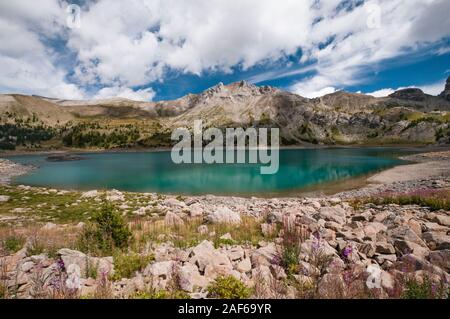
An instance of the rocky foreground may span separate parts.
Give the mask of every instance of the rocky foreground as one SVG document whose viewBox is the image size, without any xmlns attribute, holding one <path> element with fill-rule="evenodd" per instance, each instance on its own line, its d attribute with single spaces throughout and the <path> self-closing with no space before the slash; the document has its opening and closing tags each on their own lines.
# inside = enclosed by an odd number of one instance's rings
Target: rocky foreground
<svg viewBox="0 0 450 319">
<path fill-rule="evenodd" d="M 22 187 L 18 196 L 13 186 L 2 188 L 1 200 L 5 205 L 13 203 L 22 210 L 10 211 L 4 228 L 0 228 L 4 239 L 7 232 L 11 236 L 11 224 L 27 239 L 14 253 L 4 247 L 0 263 L 0 286 L 4 297 L 33 298 L 188 298 L 225 297 L 217 293 L 217 285 L 225 285 L 223 278 L 235 278 L 242 286 L 245 292 L 230 297 L 255 298 L 431 298 L 448 298 L 450 275 L 450 211 L 446 209 L 450 196 L 448 176 L 430 176 L 425 180 L 412 180 L 391 184 L 382 184 L 334 197 L 266 199 L 205 196 L 195 197 L 165 196 L 154 194 L 130 194 L 117 191 L 94 191 L 72 194 L 55 190 Z M 64 205 L 68 208 L 107 201 L 114 204 L 125 219 L 135 240 L 119 253 L 113 251 L 110 256 L 95 255 L 88 251 L 84 252 L 67 238 L 76 238 L 90 223 L 90 213 L 86 212 L 84 222 L 45 222 L 32 215 L 33 209 L 24 206 L 21 196 L 31 198 L 54 196 L 53 202 L 70 195 Z M 405 190 L 436 199 L 438 204 L 427 206 L 425 201 L 416 205 L 373 200 L 370 196 L 382 198 L 389 192 L 391 200 Z M 448 164 L 449 154 L 436 153 L 430 157 Z M 32 217 L 39 226 L 30 231 Z M 39 241 L 43 238 L 53 238 L 52 243 Z M 53 209 L 55 216 L 62 209 Z M 233 290 L 227 286 L 219 288 Z"/>
</svg>

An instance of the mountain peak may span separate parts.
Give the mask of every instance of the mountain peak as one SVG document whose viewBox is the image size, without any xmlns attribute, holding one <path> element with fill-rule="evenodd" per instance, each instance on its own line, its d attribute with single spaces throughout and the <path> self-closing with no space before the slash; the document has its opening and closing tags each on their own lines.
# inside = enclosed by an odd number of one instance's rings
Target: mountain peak
<svg viewBox="0 0 450 319">
<path fill-rule="evenodd" d="M 450 75 L 447 79 L 445 88 L 444 90 L 439 96 L 447 100 L 448 101 L 450 101 Z"/>
<path fill-rule="evenodd" d="M 405 88 L 407 89 L 402 89 L 395 92 L 388 97 L 404 100 L 420 101 L 424 101 L 425 100 L 427 96 L 421 89 L 417 88 Z"/>
</svg>

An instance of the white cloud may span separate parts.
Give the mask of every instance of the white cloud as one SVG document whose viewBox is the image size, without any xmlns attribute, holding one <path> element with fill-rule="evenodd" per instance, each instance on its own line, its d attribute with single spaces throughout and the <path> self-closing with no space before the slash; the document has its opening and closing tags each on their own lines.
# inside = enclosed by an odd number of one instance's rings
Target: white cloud
<svg viewBox="0 0 450 319">
<path fill-rule="evenodd" d="M 366 94 L 376 97 L 385 97 L 390 96 L 388 95 L 395 93 L 393 92 L 397 91 L 391 88 L 386 88 L 384 89 L 376 90 L 376 91 L 368 93 Z"/>
<path fill-rule="evenodd" d="M 65 24 L 67 16 L 66 7 L 68 0 L 41 0 L 38 6 L 25 0 L 0 1 L 0 91 L 15 91 L 46 95 L 62 94 L 64 98 L 78 98 L 86 95 L 82 88 L 94 85 L 108 88 L 101 95 L 110 92 L 150 99 L 154 93 L 147 90 L 134 91 L 133 87 L 142 86 L 154 81 L 164 81 L 167 70 L 201 74 L 206 71 L 232 72 L 235 67 L 248 68 L 262 63 L 275 62 L 290 63 L 284 58 L 300 49 L 304 53 L 301 60 L 308 68 L 269 73 L 254 77 L 255 81 L 304 73 L 313 71 L 316 75 L 293 85 L 290 89 L 308 96 L 332 92 L 335 88 L 364 82 L 369 71 L 378 69 L 384 60 L 427 47 L 450 35 L 450 0 L 390 0 L 366 1 L 380 7 L 379 26 L 367 22 L 377 21 L 376 12 L 365 6 L 355 6 L 356 0 L 346 1 L 354 9 L 335 11 L 343 0 L 285 0 L 278 2 L 271 0 L 202 0 L 188 1 L 168 0 L 92 1 L 83 6 L 80 29 L 68 29 Z M 60 65 L 59 60 L 69 49 L 75 57 L 75 69 L 71 70 L 68 65 Z M 49 45 L 48 40 L 60 40 L 63 48 Z"/>
<path fill-rule="evenodd" d="M 116 98 L 116 97 L 120 98 L 124 98 L 137 101 L 150 101 L 154 98 L 155 94 L 156 94 L 152 88 L 143 89 L 135 91 L 129 88 L 123 87 L 108 87 L 100 90 L 94 97 L 94 99 L 101 99 Z"/>
<path fill-rule="evenodd" d="M 444 90 L 446 81 L 445 79 L 440 81 L 426 85 L 418 86 L 400 87 L 396 89 L 390 88 L 386 88 L 375 91 L 367 94 L 376 97 L 385 97 L 395 92 L 396 91 L 408 88 L 417 88 L 421 89 L 424 93 L 436 96 L 438 95 Z"/>
</svg>

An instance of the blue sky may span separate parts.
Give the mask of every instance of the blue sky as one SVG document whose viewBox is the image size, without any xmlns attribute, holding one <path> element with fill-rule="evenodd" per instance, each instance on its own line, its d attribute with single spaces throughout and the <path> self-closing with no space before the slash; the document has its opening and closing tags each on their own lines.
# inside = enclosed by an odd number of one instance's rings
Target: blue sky
<svg viewBox="0 0 450 319">
<path fill-rule="evenodd" d="M 244 80 L 260 85 L 270 85 L 308 97 L 315 97 L 341 90 L 384 96 L 399 88 L 418 87 L 431 94 L 438 94 L 443 88 L 450 69 L 450 0 L 283 0 L 200 0 L 178 1 L 174 0 L 86 1 L 40 0 L 38 7 L 25 0 L 0 1 L 0 93 L 23 93 L 70 99 L 94 99 L 122 97 L 145 101 L 175 99 L 189 93 L 198 93 L 220 82 L 227 83 Z M 70 4 L 78 4 L 80 20 L 74 19 L 74 12 L 67 9 Z"/>
</svg>

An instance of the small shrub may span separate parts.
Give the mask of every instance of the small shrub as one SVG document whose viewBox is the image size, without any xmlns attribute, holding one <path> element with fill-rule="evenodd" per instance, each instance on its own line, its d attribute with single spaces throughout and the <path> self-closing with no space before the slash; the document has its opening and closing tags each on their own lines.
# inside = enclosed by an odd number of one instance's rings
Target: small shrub
<svg viewBox="0 0 450 319">
<path fill-rule="evenodd" d="M 245 286 L 241 281 L 232 276 L 226 277 L 218 277 L 208 288 L 208 296 L 212 298 L 225 299 L 248 299 L 250 295 L 250 289 Z"/>
<path fill-rule="evenodd" d="M 15 253 L 20 250 L 24 246 L 25 242 L 25 238 L 21 236 L 12 235 L 10 236 L 9 236 L 3 240 L 2 245 L 6 250 L 9 254 L 11 254 Z"/>
<path fill-rule="evenodd" d="M 171 292 L 164 290 L 158 290 L 160 291 L 140 292 L 136 293 L 132 298 L 133 299 L 190 299 L 190 295 L 185 292 L 180 290 L 179 291 Z"/>
<path fill-rule="evenodd" d="M 85 228 L 79 239 L 79 248 L 86 252 L 93 252 L 111 254 L 115 248 L 122 249 L 126 248 L 130 242 L 132 235 L 121 215 L 115 209 L 110 203 L 105 203 L 99 212 L 95 214 L 92 220 Z"/>
<path fill-rule="evenodd" d="M 154 256 L 149 255 L 145 255 L 145 256 L 133 253 L 134 254 L 116 254 L 114 257 L 114 264 L 115 272 L 112 278 L 114 280 L 119 280 L 123 278 L 131 278 L 136 271 L 140 271 L 144 269 L 150 262 L 154 260 Z"/>
<path fill-rule="evenodd" d="M 425 277 L 422 283 L 414 279 L 408 279 L 405 283 L 404 290 L 402 296 L 403 299 L 438 299 L 445 298 L 445 290 L 442 284 L 433 283 L 429 278 Z"/>
</svg>

